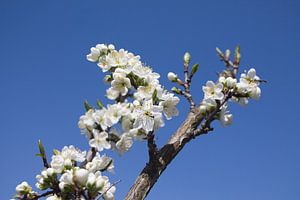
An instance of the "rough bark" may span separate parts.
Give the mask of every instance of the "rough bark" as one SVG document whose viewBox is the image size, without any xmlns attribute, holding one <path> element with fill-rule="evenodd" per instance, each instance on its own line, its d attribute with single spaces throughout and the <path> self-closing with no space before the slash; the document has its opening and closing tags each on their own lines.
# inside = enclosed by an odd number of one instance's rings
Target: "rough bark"
<svg viewBox="0 0 300 200">
<path fill-rule="evenodd" d="M 165 169 L 188 142 L 195 137 L 194 133 L 200 123 L 202 122 L 203 118 L 199 112 L 197 108 L 189 112 L 187 117 L 177 130 L 171 137 L 167 143 L 158 151 L 158 159 L 150 159 L 142 171 L 139 175 L 124 200 L 143 200 L 147 196 L 151 189 Z M 198 132 L 197 135 L 201 135 Z"/>
</svg>

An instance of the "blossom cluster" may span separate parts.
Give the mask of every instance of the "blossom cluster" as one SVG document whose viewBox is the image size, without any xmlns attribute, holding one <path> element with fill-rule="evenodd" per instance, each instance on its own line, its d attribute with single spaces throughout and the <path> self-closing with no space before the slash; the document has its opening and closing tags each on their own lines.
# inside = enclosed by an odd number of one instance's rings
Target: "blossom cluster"
<svg viewBox="0 0 300 200">
<path fill-rule="evenodd" d="M 98 109 L 89 109 L 80 119 L 78 124 L 81 132 L 87 136 L 90 146 L 100 151 L 107 149 L 112 149 L 117 150 L 121 154 L 129 150 L 132 145 L 134 140 L 142 140 L 146 138 L 148 133 L 152 133 L 159 128 L 164 126 L 164 122 L 163 115 L 168 120 L 179 114 L 176 106 L 179 102 L 179 98 L 166 90 L 160 85 L 159 80 L 160 75 L 154 72 L 150 67 L 146 66 L 140 61 L 140 57 L 123 49 L 115 50 L 114 45 L 99 44 L 91 48 L 91 52 L 87 56 L 87 60 L 94 62 L 105 72 L 110 73 L 104 77 L 104 81 L 110 85 L 106 92 L 108 99 L 116 101 L 115 103 Z M 119 129 L 111 127 L 120 123 Z"/>
<path fill-rule="evenodd" d="M 81 199 L 85 199 L 84 195 L 89 197 L 92 199 L 102 195 L 103 199 L 108 200 L 113 200 L 114 198 L 115 186 L 110 183 L 108 177 L 103 175 L 102 172 L 107 171 L 112 171 L 114 167 L 112 159 L 104 155 L 102 157 L 98 152 L 91 161 L 83 165 L 82 164 L 85 160 L 86 152 L 82 152 L 71 145 L 72 146 L 65 146 L 61 151 L 55 150 L 49 167 L 42 170 L 41 173 L 36 176 L 37 181 L 36 186 L 38 189 L 43 191 L 48 190 L 54 191 L 47 196 L 47 200 L 53 200 L 74 199 L 74 194 L 78 193 Z M 15 199 L 34 199 L 39 196 L 33 191 L 31 186 L 27 182 L 23 182 L 16 187 L 16 194 Z"/>
<path fill-rule="evenodd" d="M 105 73 L 104 82 L 110 86 L 106 91 L 106 97 L 114 102 L 103 107 L 102 102 L 97 102 L 98 108 L 90 107 L 86 102 L 86 113 L 80 117 L 78 124 L 81 133 L 85 135 L 91 148 L 89 152 L 81 151 L 73 146 L 65 146 L 61 151 L 55 150 L 50 163 L 48 164 L 43 149 L 39 145 L 45 168 L 36 177 L 37 181 L 36 185 L 38 189 L 46 192 L 41 195 L 33 189 L 27 182 L 23 182 L 16 187 L 15 199 L 24 200 L 31 200 L 45 197 L 49 200 L 80 199 L 96 199 L 113 200 L 116 188 L 103 173 L 107 171 L 113 173 L 114 167 L 113 159 L 105 155 L 100 156 L 100 152 L 110 149 L 122 154 L 128 151 L 136 140 L 144 140 L 153 135 L 156 130 L 164 126 L 164 119 L 169 120 L 178 115 L 178 111 L 176 107 L 179 102 L 179 98 L 166 90 L 159 82 L 160 75 L 140 61 L 140 57 L 123 49 L 116 50 L 114 45 L 99 44 L 90 49 L 90 53 L 86 57 L 88 61 L 96 63 L 101 70 Z M 173 82 L 185 88 L 184 92 L 175 87 L 173 92 L 185 96 L 191 104 L 190 110 L 198 109 L 206 123 L 216 119 L 220 121 L 223 127 L 231 124 L 233 116 L 228 110 L 229 101 L 236 102 L 242 105 L 247 105 L 250 99 L 259 99 L 261 95 L 261 90 L 259 86 L 262 80 L 256 75 L 256 71 L 253 67 L 247 72 L 242 73 L 239 79 L 236 78 L 236 71 L 238 66 L 232 66 L 233 70 L 228 68 L 219 77 L 218 81 L 208 81 L 202 88 L 204 95 L 203 99 L 196 108 L 190 92 L 191 79 L 198 69 L 198 64 L 194 65 L 189 75 L 188 72 L 188 65 L 190 61 L 190 54 L 184 54 L 185 80 L 183 81 L 173 72 L 168 72 L 168 79 Z M 227 59 L 230 55 L 225 55 L 217 49 L 219 56 L 230 65 Z M 240 56 L 238 47 L 235 64 L 239 63 Z"/>
<path fill-rule="evenodd" d="M 236 78 L 220 76 L 216 83 L 212 81 L 207 81 L 206 85 L 202 87 L 204 94 L 204 98 L 200 105 L 200 112 L 204 114 L 204 115 L 208 115 L 211 111 L 214 111 L 217 106 L 221 105 L 219 113 L 218 118 L 223 126 L 231 125 L 233 115 L 229 113 L 228 108 L 228 100 L 232 100 L 233 102 L 237 102 L 242 105 L 248 104 L 250 98 L 258 100 L 260 98 L 261 92 L 259 85 L 261 80 L 256 74 L 256 70 L 252 67 L 248 72 L 242 73 L 238 82 Z"/>
</svg>

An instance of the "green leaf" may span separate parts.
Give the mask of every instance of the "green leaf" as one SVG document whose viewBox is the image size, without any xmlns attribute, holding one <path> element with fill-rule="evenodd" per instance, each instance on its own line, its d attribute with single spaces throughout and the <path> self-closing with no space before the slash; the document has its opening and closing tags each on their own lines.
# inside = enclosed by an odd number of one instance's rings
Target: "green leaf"
<svg viewBox="0 0 300 200">
<path fill-rule="evenodd" d="M 101 101 L 97 99 L 97 102 L 96 102 L 99 109 L 102 109 L 103 107 L 103 105 Z"/>
<path fill-rule="evenodd" d="M 174 93 L 179 94 L 181 94 L 180 91 L 181 90 L 176 87 L 172 87 L 172 89 L 171 89 Z"/>
<path fill-rule="evenodd" d="M 41 140 L 38 140 L 38 144 L 40 153 L 43 157 L 45 155 L 45 151 L 43 146 Z"/>
<path fill-rule="evenodd" d="M 35 156 L 40 157 L 42 157 L 42 154 L 35 154 Z"/>
<path fill-rule="evenodd" d="M 93 108 L 91 107 L 90 107 L 87 100 L 84 101 L 84 106 L 87 112 L 88 111 Z"/>
<path fill-rule="evenodd" d="M 191 75 L 189 76 L 193 76 L 197 71 L 199 67 L 199 64 L 194 64 L 192 67 L 191 71 Z"/>
<path fill-rule="evenodd" d="M 56 149 L 53 149 L 53 154 L 55 155 L 59 155 L 60 153 L 60 151 Z"/>
</svg>

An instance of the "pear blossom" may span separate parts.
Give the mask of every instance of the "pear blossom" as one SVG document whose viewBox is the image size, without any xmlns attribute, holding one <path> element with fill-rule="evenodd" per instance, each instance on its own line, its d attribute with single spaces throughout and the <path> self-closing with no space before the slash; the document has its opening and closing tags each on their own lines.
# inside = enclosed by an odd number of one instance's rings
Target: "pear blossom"
<svg viewBox="0 0 300 200">
<path fill-rule="evenodd" d="M 101 171 L 105 169 L 111 172 L 113 172 L 114 166 L 112 159 L 112 158 L 109 157 L 104 155 L 105 156 L 100 156 L 100 155 L 98 152 L 95 157 L 91 160 L 93 161 L 87 163 L 85 168 L 90 172 L 95 173 L 97 171 Z"/>
<path fill-rule="evenodd" d="M 33 191 L 31 186 L 25 181 L 22 182 L 22 183 L 16 186 L 16 197 L 21 198 L 25 195 L 27 195 L 29 197 L 33 197 L 35 194 L 35 192 Z"/>
<path fill-rule="evenodd" d="M 71 170 L 66 170 L 62 175 L 59 180 L 59 188 L 63 191 L 64 191 L 66 187 L 71 186 L 75 184 L 73 180 L 74 180 L 74 175 L 73 177 L 74 172 L 72 168 Z"/>
<path fill-rule="evenodd" d="M 150 83 L 153 80 L 157 79 L 161 76 L 157 73 L 153 72 L 151 68 L 146 66 L 141 65 L 143 64 L 137 64 L 139 65 L 134 65 L 133 68 L 132 72 L 136 75 L 140 77 L 140 78 L 147 79 Z"/>
<path fill-rule="evenodd" d="M 122 154 L 129 150 L 133 143 L 133 141 L 131 135 L 127 133 L 125 133 L 121 135 L 120 140 L 116 143 L 116 147 L 119 153 Z"/>
<path fill-rule="evenodd" d="M 79 120 L 78 125 L 78 126 L 83 134 L 88 134 L 89 137 L 90 133 L 89 132 L 93 129 L 95 122 L 94 116 L 92 115 L 94 115 L 94 111 L 91 109 L 84 114 L 86 115 L 82 115 Z"/>
<path fill-rule="evenodd" d="M 103 151 L 103 149 L 110 149 L 111 147 L 110 143 L 107 141 L 108 137 L 108 133 L 104 131 L 100 132 L 98 130 L 94 129 L 93 132 L 93 137 L 89 142 L 89 144 L 90 146 L 98 149 L 98 151 Z"/>
<path fill-rule="evenodd" d="M 160 85 L 158 80 L 154 79 L 151 83 L 152 84 L 148 84 L 144 86 L 139 86 L 137 90 L 138 91 L 134 93 L 134 95 L 135 99 L 143 101 L 141 100 L 148 100 L 152 98 L 152 95 L 155 90 L 160 89 L 161 86 Z"/>
<path fill-rule="evenodd" d="M 113 74 L 113 82 L 112 80 L 111 85 L 112 87 L 107 90 L 107 96 L 108 98 L 113 100 L 117 98 L 121 95 L 121 96 L 125 96 L 130 88 L 131 88 L 131 84 L 130 79 L 126 77 L 126 74 L 118 72 L 120 71 L 120 69 L 116 69 L 116 70 Z"/>
<path fill-rule="evenodd" d="M 106 130 L 111 124 L 111 123 L 108 118 L 108 112 L 106 108 L 102 108 L 101 110 L 95 110 L 93 114 L 93 118 L 97 125 L 98 123 L 102 129 L 102 130 Z M 92 130 L 91 131 L 92 133 Z"/>
<path fill-rule="evenodd" d="M 242 93 L 249 93 L 249 97 L 256 99 L 259 99 L 261 94 L 261 91 L 259 87 L 260 79 L 256 74 L 256 70 L 253 68 L 252 68 L 246 73 L 248 74 L 244 73 L 241 74 L 240 83 L 238 83 L 238 91 Z"/>
<path fill-rule="evenodd" d="M 113 50 L 110 54 L 107 55 L 106 60 L 106 61 L 108 68 L 107 68 L 105 69 L 107 72 L 107 69 L 109 70 L 111 67 L 124 66 L 126 66 L 128 61 L 128 57 L 127 54 L 128 52 L 123 49 L 118 50 L 120 51 Z"/>
<path fill-rule="evenodd" d="M 74 175 L 74 179 L 75 183 L 77 183 L 79 185 L 84 186 L 86 183 L 88 178 L 89 172 L 88 170 L 81 168 L 77 167 L 73 169 L 75 169 Z"/>
<path fill-rule="evenodd" d="M 224 97 L 224 95 L 222 91 L 223 89 L 223 85 L 222 83 L 218 83 L 216 84 L 212 81 L 207 81 L 206 86 L 203 86 L 202 88 L 204 93 L 204 97 L 205 99 L 212 98 L 216 100 L 222 100 Z"/>
<path fill-rule="evenodd" d="M 106 53 L 110 50 L 114 50 L 115 46 L 111 44 L 107 46 L 108 45 L 102 44 L 97 44 L 96 47 L 93 47 L 89 50 L 91 51 L 90 54 L 87 55 L 87 60 L 93 62 L 97 62 L 99 59 L 101 55 L 108 54 Z"/>
<path fill-rule="evenodd" d="M 230 125 L 232 122 L 232 114 L 228 113 L 230 112 L 228 111 L 227 110 L 228 105 L 226 104 L 222 106 L 219 116 L 220 121 L 223 127 Z"/>
<path fill-rule="evenodd" d="M 71 167 L 73 163 L 71 162 L 74 161 L 81 162 L 85 160 L 86 151 L 82 152 L 78 149 L 77 150 L 74 146 L 70 145 L 69 147 L 65 146 L 62 150 L 61 152 L 57 151 L 57 154 L 52 156 L 52 159 L 50 164 L 53 169 L 55 173 L 61 173 L 65 168 L 66 167 Z"/>
<path fill-rule="evenodd" d="M 153 105 L 152 99 L 149 100 L 145 101 L 144 101 L 142 106 L 137 106 L 135 110 L 134 109 L 135 113 L 136 119 L 133 125 L 133 128 L 142 128 L 147 132 L 153 131 L 154 129 L 155 122 L 155 118 L 161 118 L 162 116 L 161 111 L 164 109 L 162 108 L 164 107 L 160 106 Z"/>
<path fill-rule="evenodd" d="M 230 89 L 235 88 L 237 83 L 237 80 L 235 78 L 229 77 L 225 78 L 224 76 L 220 76 L 219 81 L 219 82 L 223 84 Z"/>
<path fill-rule="evenodd" d="M 176 106 L 179 102 L 180 101 L 178 97 L 171 93 L 166 93 L 168 94 L 163 94 L 161 98 L 162 101 L 158 105 L 163 107 L 163 111 L 165 116 L 167 120 L 169 120 L 174 116 L 178 116 L 178 112 L 179 113 L 176 107 Z"/>
</svg>

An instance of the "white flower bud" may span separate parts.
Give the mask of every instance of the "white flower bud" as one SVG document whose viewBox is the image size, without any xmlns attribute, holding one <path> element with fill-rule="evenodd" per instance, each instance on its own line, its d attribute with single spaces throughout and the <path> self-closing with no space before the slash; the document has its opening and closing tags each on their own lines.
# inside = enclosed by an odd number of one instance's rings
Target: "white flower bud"
<svg viewBox="0 0 300 200">
<path fill-rule="evenodd" d="M 259 99 L 261 95 L 261 91 L 259 87 L 255 87 L 253 88 L 252 88 L 250 93 L 250 97 L 257 100 Z"/>
<path fill-rule="evenodd" d="M 55 172 L 56 171 L 52 168 L 48 168 L 47 170 L 47 174 L 48 176 L 52 176 Z"/>
<path fill-rule="evenodd" d="M 237 81 L 237 80 L 231 77 L 227 77 L 229 78 L 226 78 L 226 84 L 228 88 L 232 88 L 236 87 Z"/>
<path fill-rule="evenodd" d="M 184 55 L 184 63 L 189 64 L 191 57 L 191 56 L 187 51 Z"/>
<path fill-rule="evenodd" d="M 108 49 L 113 50 L 115 49 L 115 46 L 113 44 L 109 44 L 108 47 Z"/>
<path fill-rule="evenodd" d="M 205 114 L 207 109 L 205 105 L 200 105 L 199 108 L 199 110 L 202 115 Z"/>
<path fill-rule="evenodd" d="M 72 161 L 70 159 L 66 159 L 64 162 L 64 166 L 72 166 Z"/>
<path fill-rule="evenodd" d="M 89 173 L 89 171 L 85 169 L 81 169 L 83 168 L 76 170 L 74 175 L 75 181 L 81 185 L 85 185 L 87 181 Z"/>
<path fill-rule="evenodd" d="M 177 74 L 173 73 L 174 72 L 169 72 L 167 76 L 170 81 L 175 82 L 176 82 L 178 77 Z"/>
<path fill-rule="evenodd" d="M 26 182 L 25 181 L 21 183 L 22 184 L 17 185 L 16 189 L 16 193 L 18 194 L 25 193 L 30 193 L 32 190 L 31 186 Z"/>
<path fill-rule="evenodd" d="M 95 174 L 91 173 L 88 175 L 87 183 L 85 184 L 90 185 L 94 185 L 96 182 L 96 178 Z"/>
<path fill-rule="evenodd" d="M 41 173 L 41 175 L 45 178 L 47 178 L 48 177 L 46 169 L 45 171 L 44 169 Z"/>
</svg>

